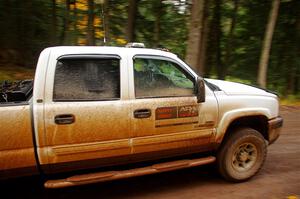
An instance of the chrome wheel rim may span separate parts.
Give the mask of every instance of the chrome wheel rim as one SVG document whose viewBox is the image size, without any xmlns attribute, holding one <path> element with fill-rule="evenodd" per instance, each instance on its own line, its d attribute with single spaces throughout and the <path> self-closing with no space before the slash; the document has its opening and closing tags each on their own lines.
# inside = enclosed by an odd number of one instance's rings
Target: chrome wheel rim
<svg viewBox="0 0 300 199">
<path fill-rule="evenodd" d="M 243 143 L 236 149 L 232 158 L 232 167 L 238 171 L 247 171 L 251 168 L 252 168 L 255 163 L 257 159 L 257 149 L 255 145 L 251 143 Z"/>
</svg>

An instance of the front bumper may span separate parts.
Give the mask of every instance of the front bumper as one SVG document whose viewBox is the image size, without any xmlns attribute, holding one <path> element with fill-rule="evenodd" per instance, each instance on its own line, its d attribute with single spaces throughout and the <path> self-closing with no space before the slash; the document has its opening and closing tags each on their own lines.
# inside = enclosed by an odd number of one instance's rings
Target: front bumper
<svg viewBox="0 0 300 199">
<path fill-rule="evenodd" d="M 275 142 L 278 138 L 280 134 L 283 124 L 283 118 L 279 116 L 275 118 L 268 121 L 268 132 L 269 144 L 271 144 Z"/>
</svg>

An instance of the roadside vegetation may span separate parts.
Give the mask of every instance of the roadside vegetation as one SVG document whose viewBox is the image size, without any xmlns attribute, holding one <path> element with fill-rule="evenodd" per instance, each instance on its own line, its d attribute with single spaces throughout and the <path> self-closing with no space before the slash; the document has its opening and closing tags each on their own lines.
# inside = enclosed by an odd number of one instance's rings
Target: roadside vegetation
<svg viewBox="0 0 300 199">
<path fill-rule="evenodd" d="M 5 80 L 11 81 L 20 80 L 29 79 L 33 79 L 35 70 L 31 68 L 22 67 L 18 66 L 14 66 L 6 67 L 1 66 L 0 69 L 0 82 L 4 81 Z"/>
<path fill-rule="evenodd" d="M 249 1 L 239 0 L 120 0 L 35 0 L 27 1 L 7 0 L 0 2 L 0 28 L 0 81 L 6 80 L 29 79 L 33 77 L 37 59 L 41 50 L 47 47 L 60 45 L 123 46 L 129 42 L 144 42 L 148 48 L 165 48 L 176 54 L 183 59 L 196 71 L 204 77 L 222 79 L 255 85 L 275 91 L 280 95 L 283 104 L 300 104 L 300 0 L 253 0 Z"/>
</svg>

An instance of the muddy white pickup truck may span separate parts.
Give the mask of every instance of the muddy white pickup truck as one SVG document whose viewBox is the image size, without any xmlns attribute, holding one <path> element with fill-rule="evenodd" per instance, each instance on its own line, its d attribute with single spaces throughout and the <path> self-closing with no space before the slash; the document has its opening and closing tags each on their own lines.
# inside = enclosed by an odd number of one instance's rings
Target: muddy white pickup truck
<svg viewBox="0 0 300 199">
<path fill-rule="evenodd" d="M 279 103 L 276 95 L 268 91 L 237 83 L 201 78 L 186 64 L 172 53 L 154 49 L 117 47 L 51 47 L 42 51 L 38 61 L 34 81 L 23 81 L 15 84 L 3 83 L 0 101 L 0 179 L 40 174 L 45 180 L 44 186 L 48 188 L 58 188 L 131 177 L 191 167 L 215 162 L 221 175 L 227 180 L 237 182 L 247 180 L 257 173 L 264 163 L 267 151 L 267 145 L 272 143 L 278 138 L 283 121 L 279 114 Z"/>
</svg>

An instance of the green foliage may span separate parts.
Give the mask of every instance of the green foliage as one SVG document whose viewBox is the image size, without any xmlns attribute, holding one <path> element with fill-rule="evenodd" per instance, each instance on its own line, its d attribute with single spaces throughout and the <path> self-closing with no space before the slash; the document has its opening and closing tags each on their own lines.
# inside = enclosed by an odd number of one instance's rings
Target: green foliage
<svg viewBox="0 0 300 199">
<path fill-rule="evenodd" d="M 187 14 L 179 12 L 179 8 L 173 3 L 163 1 L 160 9 L 160 13 L 157 13 L 157 6 L 156 6 L 159 2 L 159 0 L 140 0 L 138 6 L 138 14 L 136 23 L 136 27 L 137 41 L 145 43 L 148 48 L 154 47 L 158 46 L 156 45 L 154 40 L 154 36 L 155 22 L 157 15 L 160 15 L 160 32 L 159 45 L 163 46 L 183 58 L 185 54 L 186 41 L 187 37 L 187 25 L 186 27 L 187 19 Z"/>
<path fill-rule="evenodd" d="M 281 1 L 280 10 L 273 38 L 268 70 L 268 83 L 267 88 L 278 92 L 283 96 L 300 93 L 300 16 L 299 12 L 300 8 L 300 1 L 294 0 Z M 259 60 L 262 47 L 262 43 L 271 5 L 272 0 L 254 0 L 252 1 L 239 1 L 235 28 L 233 32 L 233 40 L 230 44 L 232 49 L 231 56 L 232 58 L 228 65 L 222 66 L 227 68 L 226 80 L 245 82 L 256 85 Z M 221 6 L 221 19 L 222 35 L 220 48 L 222 53 L 222 61 L 224 62 L 225 58 L 226 44 L 228 41 L 229 28 L 233 11 L 233 1 L 224 1 Z M 215 59 L 216 47 L 211 37 L 208 44 L 207 60 L 209 60 L 207 67 L 212 69 L 205 76 L 216 77 L 217 67 Z M 213 3 L 210 8 L 211 16 L 215 5 Z M 212 37 L 214 32 L 210 32 Z M 214 20 L 210 19 L 211 23 Z"/>
<path fill-rule="evenodd" d="M 283 105 L 295 105 L 300 106 L 300 96 L 299 94 L 297 95 L 289 95 L 285 97 L 282 97 L 280 101 L 280 104 Z"/>
<path fill-rule="evenodd" d="M 25 72 L 19 73 L 20 68 L 34 68 L 39 54 L 43 48 L 56 45 L 84 45 L 86 37 L 87 7 L 85 0 L 77 0 L 77 9 L 72 5 L 67 13 L 66 1 L 56 1 L 55 16 L 53 16 L 53 5 L 51 0 L 33 0 L 29 1 L 3 0 L 0 4 L 0 45 L 0 68 L 15 68 L 18 74 L 29 74 Z M 234 7 L 234 0 L 219 0 L 211 1 L 207 0 L 208 26 L 209 27 L 207 40 L 205 77 L 217 77 L 219 70 L 225 68 L 226 80 L 236 81 L 251 84 L 256 84 L 257 73 L 262 44 L 272 0 L 257 0 L 245 1 L 239 0 L 236 16 L 236 23 L 230 40 L 230 30 L 233 16 L 235 12 Z M 137 0 L 137 14 L 135 24 L 135 30 L 136 42 L 144 42 L 148 48 L 164 46 L 181 58 L 185 58 L 191 5 L 192 1 L 170 0 Z M 299 96 L 300 88 L 300 0 L 283 0 L 281 4 L 273 39 L 268 69 L 268 88 L 278 92 L 283 96 Z M 126 41 L 126 33 L 129 2 L 125 0 L 109 0 L 106 11 L 106 25 L 108 40 L 107 45 L 122 46 Z M 96 5 L 94 11 L 96 20 L 95 24 L 96 34 L 96 45 L 103 45 L 104 27 L 102 11 L 102 5 Z M 164 66 L 160 73 L 175 82 L 180 83 L 180 77 L 176 76 L 176 72 Z M 16 78 L 10 71 L 1 70 L 0 79 L 10 78 Z M 216 24 L 215 11 L 217 1 L 220 5 L 220 24 Z M 219 45 L 216 41 L 216 29 L 219 25 L 221 32 Z M 226 59 L 228 45 L 231 47 L 230 59 Z M 220 49 L 221 63 L 217 63 L 217 51 Z"/>
<path fill-rule="evenodd" d="M 28 79 L 33 79 L 34 75 L 34 71 L 35 70 L 22 67 L 0 67 L 0 82 L 4 81 L 5 80 L 13 81 L 17 80 Z"/>
<path fill-rule="evenodd" d="M 37 55 L 42 48 L 50 45 L 49 36 L 50 36 L 49 31 L 49 5 L 47 1 L 38 0 L 26 1 L 9 0 L 5 1 L 0 1 L 0 7 L 1 11 L 0 20 L 1 31 L 0 36 L 1 50 L 10 50 L 14 51 L 15 58 L 14 62 L 21 65 L 29 67 L 33 67 L 36 61 Z"/>
<path fill-rule="evenodd" d="M 243 79 L 239 79 L 241 78 L 231 76 L 227 76 L 226 79 L 226 81 L 238 82 L 239 83 L 248 84 L 249 85 L 253 83 L 249 80 Z"/>
</svg>

